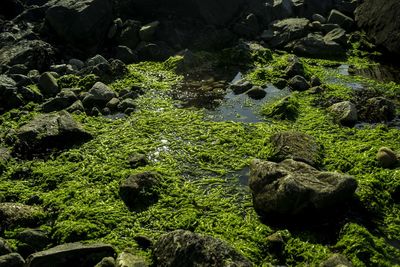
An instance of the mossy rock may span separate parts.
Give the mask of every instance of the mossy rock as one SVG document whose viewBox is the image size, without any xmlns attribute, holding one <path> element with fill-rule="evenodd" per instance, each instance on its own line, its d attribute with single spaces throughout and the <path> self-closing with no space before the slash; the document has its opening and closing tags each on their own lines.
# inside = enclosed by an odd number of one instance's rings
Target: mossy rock
<svg viewBox="0 0 400 267">
<path fill-rule="evenodd" d="M 266 117 L 275 119 L 280 120 L 294 120 L 298 117 L 299 109 L 299 104 L 297 98 L 293 96 L 287 96 L 273 103 L 270 103 L 262 107 L 261 114 Z"/>
</svg>

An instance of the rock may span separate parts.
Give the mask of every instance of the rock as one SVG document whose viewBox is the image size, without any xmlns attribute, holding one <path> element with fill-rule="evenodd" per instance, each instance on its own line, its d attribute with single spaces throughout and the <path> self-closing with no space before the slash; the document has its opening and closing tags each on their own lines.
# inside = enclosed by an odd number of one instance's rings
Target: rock
<svg viewBox="0 0 400 267">
<path fill-rule="evenodd" d="M 351 198 L 357 187 L 357 182 L 353 177 L 333 172 L 321 172 L 305 163 L 289 159 L 277 163 L 255 159 L 252 162 L 250 168 L 250 180 L 249 185 L 253 194 L 253 203 L 256 211 L 269 218 L 277 220 L 293 217 L 315 220 L 324 214 L 329 214 L 333 209 L 337 210 L 343 207 L 347 200 Z"/>
<path fill-rule="evenodd" d="M 152 247 L 153 245 L 153 240 L 145 236 L 144 236 L 141 235 L 133 237 L 133 238 L 141 249 L 146 250 Z"/>
<path fill-rule="evenodd" d="M 309 83 L 307 81 L 303 76 L 297 75 L 293 77 L 288 81 L 289 88 L 290 87 L 292 90 L 297 91 L 305 91 L 309 89 L 310 87 Z"/>
<path fill-rule="evenodd" d="M 0 256 L 6 255 L 7 254 L 12 253 L 12 251 L 10 247 L 8 245 L 4 239 L 0 238 Z"/>
<path fill-rule="evenodd" d="M 194 266 L 240 266 L 244 267 L 249 266 L 253 266 L 251 262 L 224 242 L 218 239 L 208 236 L 203 236 L 189 231 L 177 230 L 161 236 L 155 245 L 153 256 L 154 256 L 154 263 L 158 266 L 185 266 L 189 263 Z"/>
<path fill-rule="evenodd" d="M 280 89 L 284 89 L 287 85 L 287 81 L 285 79 L 281 78 L 277 78 L 273 80 L 273 84 L 276 88 Z"/>
<path fill-rule="evenodd" d="M 141 23 L 137 21 L 131 20 L 127 20 L 124 25 L 124 27 L 121 33 L 117 39 L 118 43 L 131 49 L 135 49 L 139 43 L 140 42 L 139 31 L 141 28 Z"/>
<path fill-rule="evenodd" d="M 253 86 L 253 87 L 245 93 L 251 98 L 256 100 L 260 100 L 264 98 L 265 97 L 267 93 L 266 92 L 262 87 L 258 86 Z"/>
<path fill-rule="evenodd" d="M 123 100 L 118 104 L 117 108 L 119 108 L 117 109 L 123 112 L 128 109 L 132 109 L 134 110 L 136 109 L 136 105 L 134 100 L 130 98 L 127 98 Z"/>
<path fill-rule="evenodd" d="M 120 60 L 126 64 L 130 64 L 136 61 L 137 60 L 137 56 L 136 55 L 129 47 L 123 46 L 117 46 L 115 50 L 115 58 Z"/>
<path fill-rule="evenodd" d="M 7 74 L 18 74 L 27 75 L 28 71 L 29 71 L 27 67 L 25 65 L 21 64 L 16 64 L 18 65 L 15 65 L 11 67 L 10 68 L 7 72 Z"/>
<path fill-rule="evenodd" d="M 328 23 L 335 24 L 337 24 L 344 29 L 349 30 L 351 30 L 354 24 L 354 20 L 340 12 L 340 11 L 333 9 L 330 13 L 330 14 L 328 18 Z"/>
<path fill-rule="evenodd" d="M 24 8 L 23 4 L 20 1 L 16 0 L 3 0 L 2 3 L 2 7 L 0 11 L 0 16 L 4 16 L 7 20 L 10 20 L 14 18 L 18 15 L 23 12 Z"/>
<path fill-rule="evenodd" d="M 17 203 L 0 203 L 0 221 L 2 222 L 0 226 L 0 232 L 5 229 L 12 228 L 18 226 L 22 227 L 27 226 L 34 226 L 42 219 L 43 215 L 43 211 L 37 207 L 25 205 Z"/>
<path fill-rule="evenodd" d="M 277 47 L 281 47 L 285 45 L 291 41 L 307 36 L 309 32 L 309 25 L 310 21 L 304 18 L 289 18 L 273 23 L 271 26 L 271 30 L 278 33 L 270 40 L 268 44 L 273 48 Z"/>
<path fill-rule="evenodd" d="M 17 87 L 21 87 L 26 86 L 33 84 L 33 81 L 28 77 L 24 75 L 20 74 L 10 74 L 9 76 L 16 82 L 17 86 Z"/>
<path fill-rule="evenodd" d="M 243 19 L 243 20 L 238 23 L 235 24 L 233 30 L 235 33 L 242 37 L 248 38 L 252 38 L 256 37 L 260 30 L 260 28 L 257 17 L 253 14 L 252 13 L 248 15 Z"/>
<path fill-rule="evenodd" d="M 70 113 L 81 112 L 85 112 L 85 109 L 82 102 L 79 100 L 76 101 L 70 106 L 65 110 Z"/>
<path fill-rule="evenodd" d="M 326 43 L 335 42 L 343 46 L 347 46 L 347 42 L 348 38 L 347 38 L 345 30 L 341 28 L 336 28 L 324 35 L 324 40 Z"/>
<path fill-rule="evenodd" d="M 8 161 L 11 159 L 11 155 L 10 151 L 6 148 L 4 148 L 0 147 L 0 175 L 6 170 L 6 166 Z"/>
<path fill-rule="evenodd" d="M 321 80 L 317 76 L 313 75 L 310 80 L 311 86 L 314 87 L 321 86 L 322 84 Z"/>
<path fill-rule="evenodd" d="M 148 159 L 147 161 L 146 155 L 142 154 L 134 154 L 129 156 L 128 160 L 130 167 L 134 169 L 140 167 L 146 166 L 148 163 Z"/>
<path fill-rule="evenodd" d="M 133 175 L 128 178 L 120 185 L 119 190 L 119 194 L 121 198 L 127 206 L 131 209 L 140 209 L 154 203 L 158 201 L 158 191 L 160 184 L 160 178 L 159 174 L 152 172 L 146 172 Z"/>
<path fill-rule="evenodd" d="M 63 89 L 56 97 L 51 99 L 44 103 L 41 107 L 43 111 L 47 113 L 55 111 L 59 111 L 63 109 L 65 109 L 71 106 L 74 102 L 78 100 L 77 97 L 74 92 L 70 89 Z"/>
<path fill-rule="evenodd" d="M 158 21 L 154 21 L 152 22 L 141 27 L 141 28 L 139 31 L 139 36 L 142 41 L 144 41 L 149 42 L 154 40 L 154 36 L 160 24 L 160 22 Z"/>
<path fill-rule="evenodd" d="M 40 251 L 48 246 L 51 242 L 49 238 L 47 233 L 39 229 L 26 229 L 21 232 L 17 233 L 16 238 L 17 240 L 26 244 L 31 247 L 34 252 L 39 251 Z"/>
<path fill-rule="evenodd" d="M 117 98 L 116 97 L 112 98 L 106 105 L 106 107 L 107 107 L 112 111 L 116 111 L 120 102 L 121 101 Z"/>
<path fill-rule="evenodd" d="M 82 100 L 83 105 L 88 108 L 95 107 L 103 108 L 110 100 L 116 97 L 117 97 L 116 93 L 109 88 L 109 87 L 104 84 L 100 82 L 96 82 L 93 86 L 89 91 L 87 96 Z"/>
<path fill-rule="evenodd" d="M 353 266 L 351 262 L 344 256 L 340 254 L 335 253 L 326 260 L 325 261 L 321 263 L 320 267 L 351 267 Z"/>
<path fill-rule="evenodd" d="M 320 22 L 321 24 L 326 23 L 327 19 L 323 16 L 319 14 L 313 14 L 312 17 L 313 20 L 316 21 Z"/>
<path fill-rule="evenodd" d="M 278 100 L 278 101 L 267 106 L 262 111 L 262 115 L 266 116 L 267 117 L 279 120 L 284 120 L 286 119 L 291 120 L 295 120 L 298 115 L 299 103 L 294 97 L 288 96 L 282 99 Z"/>
<path fill-rule="evenodd" d="M 126 252 L 121 252 L 123 253 L 119 254 L 116 260 L 116 267 L 147 267 L 151 265 L 145 261 L 147 260 L 139 256 Z"/>
<path fill-rule="evenodd" d="M 386 168 L 390 168 L 396 166 L 399 162 L 399 158 L 397 154 L 392 150 L 389 148 L 385 147 L 381 147 L 378 151 L 376 157 L 376 159 L 381 167 Z"/>
<path fill-rule="evenodd" d="M 359 5 L 355 12 L 355 17 L 358 27 L 366 31 L 367 35 L 373 39 L 377 45 L 382 46 L 388 51 L 395 54 L 400 55 L 400 44 L 399 40 L 400 30 L 400 2 L 396 0 L 377 1 L 373 0 L 366 0 L 361 4 Z"/>
<path fill-rule="evenodd" d="M 72 66 L 73 69 L 78 71 L 82 69 L 83 67 L 84 69 L 85 64 L 84 62 L 78 59 L 73 58 L 68 61 L 68 64 Z"/>
<path fill-rule="evenodd" d="M 14 152 L 23 157 L 27 157 L 41 153 L 42 153 L 49 149 L 60 148 L 66 148 L 90 140 L 93 136 L 81 128 L 81 127 L 72 117 L 68 112 L 64 111 L 57 113 L 39 115 L 29 122 L 18 129 L 16 135 L 18 139 L 14 147 Z"/>
<path fill-rule="evenodd" d="M 364 121 L 371 122 L 386 122 L 390 121 L 394 119 L 396 115 L 396 106 L 394 102 L 383 97 L 374 97 L 365 101 L 362 105 L 360 109 L 360 119 Z"/>
<path fill-rule="evenodd" d="M 294 56 L 291 56 L 288 61 L 288 65 L 285 70 L 285 77 L 290 78 L 291 78 L 297 75 L 303 76 L 305 75 L 304 68 L 303 64 L 300 61 L 298 57 Z"/>
<path fill-rule="evenodd" d="M 298 132 L 281 132 L 271 136 L 270 140 L 272 148 L 272 156 L 268 159 L 279 162 L 286 159 L 292 159 L 298 161 L 304 162 L 315 167 L 319 165 L 322 159 L 323 155 L 322 146 L 318 144 L 314 137 L 310 136 L 310 135 Z"/>
<path fill-rule="evenodd" d="M 57 81 L 51 73 L 47 72 L 46 72 L 42 74 L 39 79 L 39 87 L 41 91 L 42 94 L 46 96 L 52 96 L 56 95 L 60 90 Z"/>
<path fill-rule="evenodd" d="M 26 260 L 26 267 L 68 267 L 72 265 L 76 267 L 83 267 L 94 266 L 104 258 L 107 257 L 112 257 L 115 255 L 115 251 L 113 247 L 109 245 L 105 244 L 92 244 L 72 243 L 68 243 L 51 248 L 47 250 L 35 253 L 29 256 Z"/>
<path fill-rule="evenodd" d="M 112 257 L 107 257 L 103 258 L 100 262 L 95 265 L 95 267 L 113 267 L 117 266 L 115 264 L 115 259 Z"/>
<path fill-rule="evenodd" d="M 91 0 L 81 1 L 55 0 L 50 5 L 46 12 L 46 22 L 49 26 L 57 35 L 61 39 L 75 47 L 80 49 L 85 52 L 95 52 L 101 46 L 105 39 L 112 21 L 112 8 L 111 1 L 107 0 Z"/>
<path fill-rule="evenodd" d="M 86 63 L 87 66 L 92 67 L 96 66 L 100 64 L 109 64 L 109 62 L 101 55 L 98 54 L 93 57 L 88 59 Z"/>
<path fill-rule="evenodd" d="M 328 108 L 328 110 L 333 116 L 335 120 L 336 121 L 341 124 L 345 126 L 352 126 L 357 122 L 358 118 L 358 113 L 354 104 L 349 101 L 345 101 L 334 104 Z"/>
<path fill-rule="evenodd" d="M 242 79 L 238 81 L 232 84 L 231 84 L 229 88 L 235 93 L 233 94 L 239 95 L 237 94 L 242 94 L 251 89 L 253 86 L 250 82 Z"/>
<path fill-rule="evenodd" d="M 21 255 L 17 253 L 11 253 L 1 256 L 0 257 L 0 267 L 24 267 L 25 262 Z"/>
<path fill-rule="evenodd" d="M 288 237 L 290 237 L 290 233 L 286 230 L 282 230 L 284 231 L 278 231 L 266 237 L 267 243 L 268 251 L 273 254 L 278 255 L 280 256 L 284 250 L 285 245 L 287 241 Z"/>
</svg>

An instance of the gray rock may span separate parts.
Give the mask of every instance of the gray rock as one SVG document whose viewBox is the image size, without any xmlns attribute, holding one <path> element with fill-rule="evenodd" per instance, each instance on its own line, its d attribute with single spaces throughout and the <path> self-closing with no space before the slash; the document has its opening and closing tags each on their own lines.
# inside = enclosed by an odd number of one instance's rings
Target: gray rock
<svg viewBox="0 0 400 267">
<path fill-rule="evenodd" d="M 340 11 L 333 9 L 330 13 L 329 17 L 328 18 L 328 23 L 337 24 L 341 27 L 347 30 L 351 30 L 354 25 L 354 20 L 340 12 Z"/>
<path fill-rule="evenodd" d="M 323 16 L 319 14 L 313 14 L 312 17 L 313 20 L 316 21 L 317 21 L 323 24 L 324 23 L 326 23 L 327 19 Z"/>
<path fill-rule="evenodd" d="M 147 267 L 151 265 L 145 261 L 147 260 L 139 256 L 126 252 L 121 252 L 123 253 L 119 254 L 116 260 L 116 267 Z"/>
<path fill-rule="evenodd" d="M 270 141 L 272 149 L 272 154 L 269 159 L 275 161 L 279 162 L 288 159 L 295 159 L 293 160 L 304 162 L 315 167 L 319 165 L 322 161 L 323 153 L 322 146 L 310 135 L 298 132 L 281 132 L 271 136 Z"/>
<path fill-rule="evenodd" d="M 121 101 L 117 98 L 116 97 L 112 98 L 106 105 L 106 107 L 107 107 L 112 111 L 116 111 L 120 102 Z"/>
<path fill-rule="evenodd" d="M 137 60 L 137 56 L 136 55 L 129 47 L 123 46 L 119 46 L 115 48 L 115 58 L 120 60 L 126 64 L 130 64 L 136 61 Z"/>
<path fill-rule="evenodd" d="M 347 45 L 347 41 L 348 39 L 346 35 L 346 31 L 344 29 L 340 28 L 336 28 L 331 31 L 327 33 L 324 37 L 324 41 L 328 43 L 331 42 L 335 42 L 343 46 L 345 46 Z"/>
<path fill-rule="evenodd" d="M 142 154 L 138 153 L 140 154 L 134 154 L 129 156 L 128 161 L 131 168 L 136 168 L 140 167 L 145 166 L 148 164 L 148 159 L 147 161 L 146 155 Z"/>
<path fill-rule="evenodd" d="M 41 220 L 43 216 L 43 212 L 40 208 L 17 203 L 0 203 L 0 221 L 2 222 L 1 226 L 1 230 L 18 226 L 22 227 L 27 226 L 34 226 Z"/>
<path fill-rule="evenodd" d="M 113 247 L 109 245 L 105 244 L 92 244 L 72 243 L 68 243 L 51 248 L 47 250 L 35 253 L 29 256 L 26 260 L 26 267 L 68 267 L 72 265 L 77 267 L 81 267 L 94 266 L 104 258 L 107 257 L 114 257 L 115 251 Z"/>
<path fill-rule="evenodd" d="M 160 22 L 158 21 L 154 21 L 152 22 L 141 27 L 141 28 L 139 31 L 139 36 L 142 41 L 149 42 L 154 40 L 155 36 L 155 34 L 160 24 Z"/>
<path fill-rule="evenodd" d="M 43 111 L 47 113 L 55 111 L 59 111 L 63 109 L 65 109 L 71 106 L 74 102 L 78 100 L 77 97 L 74 92 L 70 89 L 62 89 L 60 93 L 54 98 L 51 99 L 44 103 L 41 107 Z"/>
<path fill-rule="evenodd" d="M 359 113 L 360 120 L 371 122 L 385 122 L 390 121 L 394 119 L 396 115 L 396 104 L 392 101 L 386 98 L 382 97 L 373 97 L 363 102 L 361 107 Z"/>
<path fill-rule="evenodd" d="M 87 52 L 93 52 L 97 50 L 104 41 L 112 21 L 112 5 L 110 1 L 106 0 L 92 0 L 80 1 L 58 0 L 53 0 L 46 12 L 46 21 L 49 26 L 61 39 L 77 48 Z"/>
<path fill-rule="evenodd" d="M 315 219 L 322 214 L 329 214 L 331 208 L 337 209 L 343 206 L 345 202 L 351 198 L 357 187 L 357 182 L 353 177 L 333 172 L 321 172 L 305 163 L 289 159 L 277 163 L 255 159 L 252 162 L 250 168 L 250 180 L 249 185 L 253 194 L 253 203 L 256 210 L 269 218 L 273 217 L 276 220 L 283 219 L 288 217 L 297 216 L 310 219 L 311 217 Z"/>
<path fill-rule="evenodd" d="M 320 267 L 351 267 L 353 266 L 351 262 L 344 256 L 340 254 L 335 253 L 326 260 L 325 261 L 321 263 Z"/>
<path fill-rule="evenodd" d="M 394 151 L 389 148 L 385 147 L 381 147 L 378 151 L 376 157 L 376 159 L 381 167 L 385 168 L 389 168 L 394 167 L 399 164 L 399 157 Z"/>
<path fill-rule="evenodd" d="M 245 93 L 251 98 L 257 100 L 263 99 L 266 95 L 267 94 L 265 90 L 262 87 L 258 86 L 253 86 L 253 87 Z"/>
<path fill-rule="evenodd" d="M 82 129 L 82 128 L 72 117 L 68 112 L 63 111 L 58 113 L 46 114 L 39 115 L 29 122 L 18 129 L 16 135 L 18 139 L 14 147 L 14 152 L 23 157 L 45 152 L 50 149 L 61 148 L 66 148 L 89 140 L 92 138 L 91 134 Z"/>
<path fill-rule="evenodd" d="M 345 101 L 334 104 L 328 108 L 328 110 L 333 116 L 335 120 L 336 121 L 341 124 L 347 126 L 351 126 L 355 124 L 357 122 L 358 118 L 358 113 L 356 108 L 354 104 L 349 101 Z"/>
<path fill-rule="evenodd" d="M 95 267 L 113 267 L 117 266 L 115 264 L 115 259 L 112 257 L 107 257 L 103 258 L 100 262 L 95 265 Z"/>
<path fill-rule="evenodd" d="M 12 251 L 10 247 L 9 247 L 7 243 L 4 239 L 0 238 L 0 256 L 6 255 L 7 254 L 12 253 Z"/>
<path fill-rule="evenodd" d="M 141 28 L 141 23 L 137 21 L 131 20 L 127 20 L 124 25 L 124 27 L 121 33 L 117 39 L 118 43 L 131 49 L 135 49 L 139 43 L 140 42 L 139 31 Z"/>
<path fill-rule="evenodd" d="M 213 266 L 219 266 L 223 267 L 232 266 L 236 266 L 249 267 L 254 265 L 251 262 L 224 242 L 210 236 L 203 236 L 189 231 L 177 230 L 161 236 L 155 245 L 154 252 L 154 263 L 158 266 L 187 266 L 188 262 L 200 267 Z"/>
<path fill-rule="evenodd" d="M 278 33 L 270 40 L 268 44 L 272 47 L 281 47 L 293 40 L 301 38 L 305 36 L 309 33 L 310 27 L 309 29 L 310 20 L 303 18 L 289 18 L 273 23 L 271 26 L 271 30 Z"/>
<path fill-rule="evenodd" d="M 302 62 L 300 62 L 299 58 L 295 56 L 291 56 L 288 61 L 288 65 L 285 70 L 285 77 L 290 78 L 291 78 L 297 75 L 303 76 L 305 75 L 304 68 Z"/>
<path fill-rule="evenodd" d="M 160 178 L 159 174 L 152 172 L 144 172 L 129 177 L 120 185 L 119 190 L 119 194 L 121 198 L 127 206 L 131 209 L 140 209 L 148 206 L 153 203 L 157 202 L 158 198 L 158 189 L 160 185 Z"/>
<path fill-rule="evenodd" d="M 83 105 L 88 108 L 97 107 L 103 108 L 109 101 L 117 96 L 116 92 L 112 91 L 109 87 L 104 84 L 100 82 L 97 82 L 89 91 L 87 96 L 82 100 Z"/>
<path fill-rule="evenodd" d="M 78 59 L 73 58 L 68 61 L 68 64 L 72 66 L 73 69 L 78 71 L 82 69 L 85 65 L 86 64 L 82 61 Z"/>
<path fill-rule="evenodd" d="M 136 105 L 133 99 L 129 98 L 125 98 L 127 99 L 124 99 L 119 103 L 117 107 L 118 109 L 119 110 L 123 112 L 124 111 L 128 109 L 134 109 L 132 110 L 136 109 Z"/>
<path fill-rule="evenodd" d="M 233 94 L 239 95 L 237 94 L 242 94 L 251 89 L 253 86 L 250 82 L 243 79 L 240 80 L 230 85 L 230 89 L 235 93 Z"/>
<path fill-rule="evenodd" d="M 34 251 L 39 251 L 47 247 L 51 242 L 49 238 L 47 233 L 39 229 L 26 229 L 21 232 L 17 233 L 16 238 L 14 238 L 21 242 L 28 245 L 34 249 Z"/>
<path fill-rule="evenodd" d="M 103 56 L 98 54 L 93 57 L 88 59 L 86 63 L 87 66 L 91 67 L 96 66 L 100 64 L 104 64 L 108 65 L 109 63 Z"/>
<path fill-rule="evenodd" d="M 42 74 L 39 79 L 39 87 L 41 91 L 42 94 L 46 96 L 53 96 L 59 93 L 60 91 L 56 78 L 50 73 L 48 72 L 46 72 Z"/>
<path fill-rule="evenodd" d="M 25 262 L 21 255 L 17 253 L 11 253 L 1 256 L 0 257 L 0 267 L 24 267 Z"/>
<path fill-rule="evenodd" d="M 400 2 L 396 0 L 377 1 L 373 0 L 366 0 L 355 10 L 355 17 L 358 27 L 366 31 L 367 35 L 374 39 L 376 44 L 384 47 L 390 52 L 400 55 L 400 44 L 399 40 L 400 32 Z"/>
<path fill-rule="evenodd" d="M 310 87 L 309 83 L 307 81 L 303 76 L 297 75 L 293 77 L 288 81 L 288 83 L 289 87 L 293 90 L 298 91 L 304 91 L 309 89 Z"/>
<path fill-rule="evenodd" d="M 79 100 L 76 101 L 67 108 L 66 107 L 66 111 L 70 113 L 81 112 L 85 112 L 85 109 L 82 102 Z"/>
</svg>

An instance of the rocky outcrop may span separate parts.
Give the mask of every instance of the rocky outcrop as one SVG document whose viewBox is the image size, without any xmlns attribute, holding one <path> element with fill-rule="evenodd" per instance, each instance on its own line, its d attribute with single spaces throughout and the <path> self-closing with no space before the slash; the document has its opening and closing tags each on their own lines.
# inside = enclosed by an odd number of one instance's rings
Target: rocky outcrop
<svg viewBox="0 0 400 267">
<path fill-rule="evenodd" d="M 238 266 L 247 267 L 254 266 L 245 257 L 226 244 L 226 243 L 218 239 L 208 236 L 204 236 L 188 231 L 178 230 L 166 234 L 160 237 L 154 248 L 154 263 L 158 266 L 189 266 L 200 266 L 204 267 L 209 266 Z"/>
<path fill-rule="evenodd" d="M 355 179 L 350 176 L 332 172 L 321 172 L 305 163 L 289 159 L 285 160 L 280 163 L 269 162 L 256 159 L 252 161 L 250 168 L 251 169 L 249 185 L 253 194 L 253 203 L 256 210 L 267 217 L 277 220 L 290 217 L 297 217 L 317 219 L 324 214 L 328 214 L 343 207 L 345 202 L 351 198 L 357 187 L 357 183 Z"/>
<path fill-rule="evenodd" d="M 396 0 L 388 0 L 382 1 L 370 0 L 366 0 L 356 9 L 355 18 L 358 26 L 366 31 L 369 36 L 374 39 L 376 44 L 382 46 L 392 53 L 394 53 L 400 56 L 400 2 Z"/>
</svg>

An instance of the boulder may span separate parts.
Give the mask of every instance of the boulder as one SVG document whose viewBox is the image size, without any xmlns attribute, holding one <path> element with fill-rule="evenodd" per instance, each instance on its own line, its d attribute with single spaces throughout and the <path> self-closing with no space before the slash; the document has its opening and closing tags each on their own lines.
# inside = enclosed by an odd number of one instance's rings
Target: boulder
<svg viewBox="0 0 400 267">
<path fill-rule="evenodd" d="M 355 17 L 358 27 L 366 31 L 367 35 L 373 39 L 377 45 L 382 46 L 388 50 L 386 51 L 400 55 L 400 42 L 398 41 L 400 38 L 400 2 L 396 0 L 377 1 L 375 0 L 366 0 L 355 10 Z"/>
<path fill-rule="evenodd" d="M 0 257 L 0 267 L 24 267 L 25 262 L 21 255 L 17 253 L 11 253 L 1 256 Z"/>
<path fill-rule="evenodd" d="M 141 28 L 141 23 L 137 21 L 132 20 L 128 20 L 124 23 L 124 27 L 121 32 L 117 38 L 117 41 L 120 45 L 125 46 L 131 49 L 135 49 L 139 43 L 140 42 L 139 31 Z"/>
<path fill-rule="evenodd" d="M 347 30 L 351 30 L 354 24 L 354 20 L 337 10 L 333 9 L 330 13 L 330 14 L 328 18 L 328 23 L 334 24 L 338 24 L 341 27 Z"/>
<path fill-rule="evenodd" d="M 139 31 L 139 36 L 142 41 L 144 41 L 149 42 L 154 40 L 155 38 L 155 34 L 158 28 L 159 28 L 160 22 L 158 21 L 154 21 L 152 22 L 141 27 L 141 28 Z"/>
<path fill-rule="evenodd" d="M 155 245 L 153 255 L 156 266 L 205 266 L 203 267 L 210 266 L 240 266 L 244 267 L 249 266 L 254 266 L 251 262 L 224 242 L 210 236 L 203 236 L 189 231 L 177 230 L 161 236 Z"/>
<path fill-rule="evenodd" d="M 22 96 L 18 94 L 18 92 L 17 83 L 11 78 L 5 75 L 0 75 L 0 113 L 6 111 L 10 109 L 19 107 L 20 106 L 24 103 Z"/>
<path fill-rule="evenodd" d="M 8 245 L 4 239 L 0 238 L 0 256 L 6 255 L 7 254 L 12 253 L 12 251 L 10 247 Z"/>
<path fill-rule="evenodd" d="M 46 232 L 42 230 L 38 229 L 32 229 L 28 228 L 16 234 L 16 239 L 21 242 L 28 246 L 30 250 L 34 252 L 43 250 L 45 248 L 51 243 L 51 241 Z"/>
<path fill-rule="evenodd" d="M 256 100 L 260 100 L 264 98 L 265 97 L 267 93 L 266 92 L 262 87 L 258 86 L 253 86 L 253 87 L 245 93 L 251 98 Z"/>
<path fill-rule="evenodd" d="M 131 209 L 140 209 L 148 206 L 158 201 L 158 190 L 160 186 L 160 178 L 159 174 L 152 172 L 144 172 L 129 177 L 120 185 L 119 190 L 119 194 L 121 198 L 127 206 Z"/>
<path fill-rule="evenodd" d="M 290 87 L 292 90 L 297 91 L 305 91 L 309 89 L 310 88 L 310 84 L 308 82 L 303 76 L 297 75 L 293 77 L 288 81 L 289 88 Z"/>
<path fill-rule="evenodd" d="M 359 111 L 360 115 L 360 120 L 368 122 L 386 122 L 390 121 L 394 119 L 396 115 L 396 106 L 394 102 L 384 97 L 374 97 L 368 99 L 364 102 L 362 104 Z"/>
<path fill-rule="evenodd" d="M 49 72 L 46 72 L 42 74 L 39 79 L 39 87 L 41 91 L 42 94 L 46 96 L 53 96 L 57 94 L 60 90 L 56 79 L 53 75 L 53 74 Z"/>
<path fill-rule="evenodd" d="M 308 19 L 302 18 L 289 18 L 284 20 L 276 21 L 270 26 L 272 31 L 274 32 L 274 36 L 268 43 L 268 45 L 274 48 L 277 47 L 281 47 L 285 45 L 291 41 L 307 36 L 310 30 L 309 26 L 310 22 Z"/>
<path fill-rule="evenodd" d="M 357 122 L 358 118 L 358 113 L 355 105 L 349 101 L 344 101 L 342 102 L 336 103 L 329 107 L 328 110 L 333 116 L 335 120 L 336 121 L 341 124 L 345 126 L 352 126 Z"/>
<path fill-rule="evenodd" d="M 316 21 L 320 22 L 321 24 L 326 23 L 327 19 L 323 16 L 319 14 L 313 14 L 312 17 L 313 20 Z"/>
<path fill-rule="evenodd" d="M 45 112 L 47 113 L 55 111 L 59 111 L 63 109 L 65 109 L 71 106 L 74 102 L 78 100 L 77 97 L 74 92 L 70 89 L 63 89 L 57 96 L 47 101 L 41 105 L 41 109 Z"/>
<path fill-rule="evenodd" d="M 36 226 L 40 221 L 43 217 L 43 211 L 39 208 L 22 204 L 16 203 L 10 203 L 0 203 L 0 219 L 1 223 L 0 227 L 0 232 L 8 228 L 12 228 L 18 226 L 22 227 L 25 226 Z"/>
<path fill-rule="evenodd" d="M 326 260 L 321 263 L 320 267 L 353 267 L 353 264 L 343 255 L 336 253 L 335 253 Z"/>
<path fill-rule="evenodd" d="M 109 101 L 117 96 L 116 92 L 112 91 L 108 86 L 100 82 L 96 82 L 93 86 L 89 91 L 87 96 L 82 100 L 83 105 L 87 108 L 97 107 L 99 108 L 103 108 Z"/>
<path fill-rule="evenodd" d="M 91 244 L 73 243 L 69 243 L 50 248 L 50 249 L 32 254 L 26 259 L 26 267 L 70 267 L 68 266 L 83 267 L 94 266 L 104 258 L 107 257 L 114 257 L 115 253 L 114 249 L 111 245 L 103 244 Z"/>
<path fill-rule="evenodd" d="M 333 172 L 321 172 L 305 163 L 296 161 L 292 159 L 287 159 L 279 163 L 254 159 L 250 167 L 250 180 L 249 185 L 252 191 L 253 197 L 253 203 L 256 211 L 269 218 L 277 220 L 294 217 L 312 219 L 317 219 L 324 215 L 328 215 L 334 211 L 344 207 L 347 200 L 351 199 L 357 187 L 357 182 L 353 177 Z"/>
<path fill-rule="evenodd" d="M 346 35 L 346 31 L 344 29 L 340 28 L 336 28 L 324 35 L 324 40 L 326 43 L 335 42 L 343 46 L 347 46 L 347 41 L 348 39 Z"/>
<path fill-rule="evenodd" d="M 100 262 L 95 265 L 95 267 L 116 267 L 115 263 L 115 259 L 112 257 L 106 257 L 104 258 L 100 261 Z M 129 267 L 128 265 L 127 267 Z"/>
<path fill-rule="evenodd" d="M 14 148 L 14 152 L 18 155 L 23 157 L 27 157 L 40 154 L 50 149 L 59 148 L 66 148 L 90 140 L 93 136 L 84 130 L 82 128 L 72 117 L 68 112 L 64 111 L 57 113 L 45 114 L 39 115 L 16 131 L 17 141 Z"/>
<path fill-rule="evenodd" d="M 303 76 L 305 75 L 304 68 L 302 62 L 300 62 L 299 58 L 295 56 L 291 56 L 288 61 L 288 65 L 285 70 L 285 77 L 290 78 L 297 75 Z"/>
<path fill-rule="evenodd" d="M 283 132 L 272 135 L 270 139 L 272 150 L 272 154 L 269 159 L 275 161 L 279 162 L 288 159 L 293 159 L 297 161 L 301 161 L 313 166 L 318 166 L 321 161 L 323 155 L 322 146 L 310 135 L 298 132 Z"/>
<path fill-rule="evenodd" d="M 126 252 L 121 252 L 123 253 L 119 254 L 116 260 L 116 267 L 147 267 L 151 265 L 143 258 L 143 257 Z"/>
<path fill-rule="evenodd" d="M 388 168 L 395 167 L 399 162 L 399 157 L 394 151 L 387 147 L 381 147 L 378 151 L 376 156 L 376 160 L 377 160 L 379 165 L 384 168 Z"/>
<path fill-rule="evenodd" d="M 46 12 L 46 22 L 49 26 L 57 35 L 59 37 L 69 44 L 86 52 L 95 52 L 101 45 L 105 39 L 112 21 L 112 8 L 111 1 L 107 0 L 89 0 L 81 1 L 59 0 L 54 0 L 50 2 L 49 7 Z"/>
<path fill-rule="evenodd" d="M 234 94 L 239 95 L 237 94 L 242 94 L 251 89 L 253 86 L 250 82 L 243 79 L 242 79 L 238 81 L 232 84 L 231 84 L 229 88 L 233 91 Z"/>
</svg>

